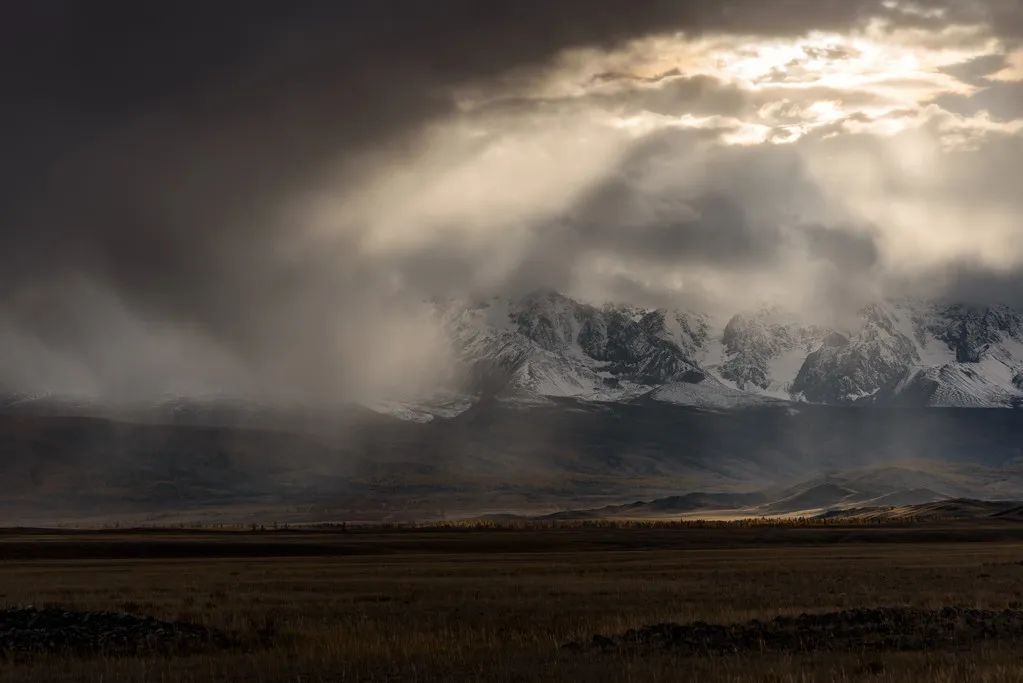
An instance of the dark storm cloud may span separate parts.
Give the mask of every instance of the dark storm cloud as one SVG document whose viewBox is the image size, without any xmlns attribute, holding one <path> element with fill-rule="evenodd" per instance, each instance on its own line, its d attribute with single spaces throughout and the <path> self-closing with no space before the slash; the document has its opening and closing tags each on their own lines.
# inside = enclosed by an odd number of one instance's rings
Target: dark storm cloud
<svg viewBox="0 0 1023 683">
<path fill-rule="evenodd" d="M 567 225 L 574 233 L 570 249 L 595 249 L 661 263 L 690 264 L 699 263 L 725 267 L 741 267 L 755 262 L 769 268 L 779 244 L 778 225 L 754 225 L 747 212 L 755 201 L 746 193 L 741 174 L 758 175 L 754 167 L 786 162 L 777 156 L 766 153 L 770 160 L 758 158 L 757 154 L 742 155 L 723 150 L 709 168 L 708 179 L 698 184 L 691 183 L 684 171 L 676 171 L 674 163 L 679 157 L 696 155 L 704 133 L 697 131 L 670 131 L 652 137 L 630 154 L 610 180 L 598 186 L 572 212 Z"/>
<path fill-rule="evenodd" d="M 1017 269 L 1005 270 L 994 270 L 990 266 L 975 259 L 963 258 L 955 261 L 940 269 L 930 272 L 924 277 L 906 280 L 899 285 L 914 294 L 923 293 L 938 300 L 981 306 L 1004 305 L 1023 309 L 1023 273 Z"/>
<path fill-rule="evenodd" d="M 673 68 L 653 76 L 640 76 L 635 74 L 616 72 L 605 72 L 594 75 L 591 79 L 591 82 L 598 83 L 628 82 L 639 83 L 658 83 L 667 79 L 675 78 L 682 75 L 681 71 L 677 68 Z"/>
<path fill-rule="evenodd" d="M 520 292 L 540 281 L 570 291 L 590 286 L 607 298 L 654 306 L 720 306 L 741 308 L 760 295 L 745 291 L 710 292 L 700 278 L 710 273 L 734 282 L 790 270 L 810 278 L 797 286 L 816 288 L 822 301 L 826 298 L 838 308 L 847 305 L 858 308 L 873 285 L 881 259 L 874 232 L 867 227 L 829 220 L 826 194 L 809 175 L 798 150 L 791 146 L 723 146 L 703 131 L 670 130 L 650 137 L 623 160 L 612 176 L 589 193 L 558 221 L 538 230 L 530 253 L 509 281 Z M 684 279 L 684 292 L 651 284 L 659 272 Z M 629 266 L 598 277 L 587 269 L 591 259 Z"/>
<path fill-rule="evenodd" d="M 783 36 L 815 30 L 843 30 L 881 15 L 910 26 L 934 20 L 867 0 L 709 1 L 646 0 L 485 2 L 475 0 L 282 3 L 278 2 L 157 3 L 42 0 L 8 6 L 0 33 L 4 103 L 0 116 L 5 158 L 0 177 L 4 221 L 0 230 L 0 356 L 0 383 L 30 388 L 33 369 L 64 373 L 73 382 L 88 374 L 99 391 L 133 394 L 175 375 L 223 386 L 271 368 L 269 385 L 311 385 L 320 396 L 353 382 L 353 361 L 374 350 L 373 340 L 391 327 L 398 285 L 415 291 L 466 276 L 477 251 L 433 245 L 385 261 L 359 258 L 358 235 L 339 235 L 327 252 L 302 239 L 303 227 L 291 208 L 305 196 L 328 191 L 326 177 L 358 180 L 363 152 L 390 149 L 402 153 L 420 127 L 455 111 L 454 88 L 542 62 L 568 46 L 610 46 L 652 33 L 725 31 Z M 765 151 L 763 166 L 729 166 L 731 189 L 711 188 L 647 221 L 636 220 L 634 232 L 618 239 L 583 219 L 585 237 L 626 253 L 747 263 L 771 254 L 770 231 L 751 229 L 749 202 L 759 197 L 766 212 L 777 211 L 777 184 L 787 177 L 786 165 Z M 663 74 L 645 106 L 649 111 L 735 113 L 747 105 L 744 95 L 706 78 Z M 949 15 L 994 23 L 1003 35 L 1018 33 L 1017 2 L 943 3 Z M 535 279 L 552 278 L 550 257 L 526 259 L 523 271 Z M 628 192 L 611 184 L 604 189 L 628 206 Z M 607 206 L 607 198 L 594 197 L 591 209 Z"/>
<path fill-rule="evenodd" d="M 854 229 L 847 226 L 826 226 L 811 224 L 798 226 L 796 229 L 806 241 L 808 254 L 812 257 L 827 260 L 845 275 L 854 275 L 867 272 L 877 264 L 880 255 L 873 236 L 862 228 Z"/>
<path fill-rule="evenodd" d="M 1023 19 L 1020 0 L 894 0 L 882 5 L 882 11 L 878 14 L 899 25 L 910 27 L 940 30 L 951 23 L 984 25 L 990 28 L 993 34 L 1009 40 L 1017 40 L 1023 37 Z"/>
<path fill-rule="evenodd" d="M 953 76 L 968 84 L 981 87 L 991 84 L 987 77 L 1003 69 L 1008 64 L 1005 55 L 999 54 L 991 54 L 982 56 L 942 69 L 943 72 Z"/>
<path fill-rule="evenodd" d="M 613 41 L 653 29 L 680 12 L 670 3 L 652 3 L 644 13 L 588 8 L 585 22 L 575 18 L 582 3 L 510 3 L 489 5 L 458 1 L 438 4 L 411 2 L 283 4 L 279 3 L 31 3 L 12 8 L 4 29 L 5 64 L 15 69 L 6 83 L 3 123 L 7 161 L 0 185 L 6 215 L 0 238 L 0 265 L 6 296 L 0 310 L 4 325 L 36 348 L 81 355 L 84 364 L 107 375 L 94 350 L 119 344 L 130 335 L 122 325 L 159 321 L 192 328 L 260 372 L 264 365 L 286 368 L 293 357 L 304 371 L 288 377 L 299 384 L 322 377 L 332 386 L 345 383 L 345 348 L 357 328 L 381 303 L 362 294 L 380 287 L 378 268 L 333 254 L 293 253 L 297 228 L 281 212 L 281 205 L 315 189 L 325 169 L 361 149 L 374 148 L 451 108 L 451 85 L 542 58 L 568 43 Z M 127 312 L 97 329 L 96 301 L 78 295 L 74 282 L 92 282 Z M 127 366 L 136 349 L 125 347 Z"/>
<path fill-rule="evenodd" d="M 771 256 L 777 237 L 770 229 L 758 230 L 751 225 L 743 209 L 726 196 L 710 193 L 684 202 L 663 198 L 663 203 L 652 202 L 649 196 L 639 195 L 636 199 L 654 206 L 644 222 L 610 209 L 615 204 L 621 206 L 633 200 L 627 188 L 604 192 L 599 203 L 593 207 L 599 226 L 586 232 L 583 242 L 612 248 L 619 253 L 632 253 L 648 259 L 678 264 L 697 263 L 720 265 L 756 261 L 762 263 Z"/>
</svg>

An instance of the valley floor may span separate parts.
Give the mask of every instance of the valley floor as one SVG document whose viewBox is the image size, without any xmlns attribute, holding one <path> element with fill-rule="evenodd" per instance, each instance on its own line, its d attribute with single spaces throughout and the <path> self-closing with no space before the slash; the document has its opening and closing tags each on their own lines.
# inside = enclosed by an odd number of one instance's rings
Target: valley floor
<svg viewBox="0 0 1023 683">
<path fill-rule="evenodd" d="M 203 624 L 231 635 L 233 645 L 187 655 L 94 656 L 44 655 L 0 661 L 0 681 L 240 680 L 245 681 L 630 680 L 759 681 L 1008 681 L 1023 678 L 1017 641 L 997 639 L 903 651 L 852 646 L 829 650 L 694 654 L 662 648 L 633 649 L 565 648 L 568 642 L 590 643 L 594 635 L 614 636 L 632 628 L 665 622 L 725 623 L 871 607 L 1023 609 L 1023 525 L 1012 523 L 926 525 L 922 526 L 604 529 L 295 532 L 110 532 L 78 533 L 0 532 L 0 601 L 5 605 L 57 605 L 70 610 L 117 610 Z"/>
</svg>

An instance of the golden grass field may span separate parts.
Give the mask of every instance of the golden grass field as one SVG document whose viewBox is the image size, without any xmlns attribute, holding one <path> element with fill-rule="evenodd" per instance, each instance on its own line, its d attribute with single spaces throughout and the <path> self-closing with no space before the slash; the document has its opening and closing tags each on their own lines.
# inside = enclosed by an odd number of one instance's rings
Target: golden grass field
<svg viewBox="0 0 1023 683">
<path fill-rule="evenodd" d="M 918 606 L 1023 607 L 1023 524 L 979 529 L 964 526 L 860 529 L 834 528 L 724 528 L 376 531 L 257 533 L 148 532 L 43 534 L 11 532 L 0 535 L 0 602 L 7 606 L 55 604 L 74 609 L 127 611 L 212 625 L 239 637 L 237 647 L 185 656 L 95 657 L 49 655 L 0 663 L 1 681 L 305 681 L 965 681 L 1013 681 L 1023 679 L 1023 664 L 1011 642 L 928 652 L 761 653 L 688 657 L 666 652 L 636 654 L 565 650 L 563 644 L 663 621 L 729 622 L 863 606 Z"/>
</svg>

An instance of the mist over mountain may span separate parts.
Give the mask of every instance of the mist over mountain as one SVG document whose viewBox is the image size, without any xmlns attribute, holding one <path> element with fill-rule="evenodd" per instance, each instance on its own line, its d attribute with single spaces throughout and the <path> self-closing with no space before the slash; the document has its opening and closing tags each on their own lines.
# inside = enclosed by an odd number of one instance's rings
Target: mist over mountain
<svg viewBox="0 0 1023 683">
<path fill-rule="evenodd" d="M 723 409 L 794 402 L 846 405 L 1014 408 L 1023 405 L 1023 312 L 1001 305 L 987 306 L 900 300 L 868 304 L 842 326 L 811 320 L 773 306 L 724 315 L 673 309 L 652 309 L 622 304 L 586 305 L 551 290 L 541 290 L 517 299 L 496 297 L 473 304 L 451 301 L 436 303 L 437 313 L 449 337 L 459 370 L 457 379 L 433 400 L 408 395 L 403 402 L 380 404 L 379 409 L 419 419 L 450 415 L 491 394 L 514 400 L 535 401 L 553 397 L 570 397 L 592 401 L 621 401 L 644 397 L 691 406 Z"/>
<path fill-rule="evenodd" d="M 813 323 L 773 307 L 728 316 L 615 304 L 591 306 L 546 289 L 515 299 L 424 302 L 447 335 L 455 368 L 444 384 L 347 406 L 265 403 L 229 397 L 170 397 L 156 402 L 123 404 L 50 395 L 6 395 L 0 405 L 0 440 L 6 460 L 0 475 L 11 494 L 0 498 L 6 513 L 25 520 L 64 519 L 88 512 L 97 519 L 246 519 L 261 515 L 296 521 L 335 519 L 396 520 L 499 513 L 542 514 L 560 510 L 601 510 L 566 514 L 567 518 L 669 516 L 675 514 L 775 515 L 916 504 L 957 497 L 1023 499 L 1023 421 L 1019 420 L 1023 314 L 1008 307 L 905 301 L 873 303 L 845 328 Z M 620 505 L 641 498 L 656 499 L 650 505 Z"/>
</svg>

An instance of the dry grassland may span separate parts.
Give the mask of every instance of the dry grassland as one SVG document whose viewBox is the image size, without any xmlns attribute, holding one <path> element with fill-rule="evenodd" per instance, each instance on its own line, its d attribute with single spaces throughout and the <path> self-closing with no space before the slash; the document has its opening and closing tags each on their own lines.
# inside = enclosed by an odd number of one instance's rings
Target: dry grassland
<svg viewBox="0 0 1023 683">
<path fill-rule="evenodd" d="M 736 622 L 785 615 L 877 606 L 1023 608 L 1023 539 L 1015 526 L 991 530 L 949 529 L 844 530 L 606 529 L 318 534 L 185 534 L 4 535 L 0 540 L 0 603 L 7 605 L 56 605 L 77 610 L 119 610 L 208 625 L 234 635 L 235 646 L 186 656 L 91 657 L 48 655 L 0 662 L 0 681 L 207 681 L 407 681 L 468 680 L 493 681 L 811 681 L 1009 681 L 1023 678 L 1017 643 L 1002 642 L 910 652 L 842 651 L 803 653 L 752 653 L 693 656 L 671 651 L 572 651 L 562 645 L 660 622 Z"/>
</svg>

